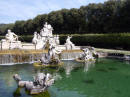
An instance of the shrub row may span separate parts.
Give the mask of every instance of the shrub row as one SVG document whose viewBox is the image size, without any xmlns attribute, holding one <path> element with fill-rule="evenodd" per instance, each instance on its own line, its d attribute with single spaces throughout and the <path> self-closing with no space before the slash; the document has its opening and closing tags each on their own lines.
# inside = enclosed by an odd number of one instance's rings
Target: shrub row
<svg viewBox="0 0 130 97">
<path fill-rule="evenodd" d="M 123 49 L 130 50 L 130 35 L 122 34 L 100 34 L 102 35 L 96 34 L 91 35 L 87 34 L 89 35 L 84 35 L 80 36 L 76 35 L 78 36 L 73 36 L 72 40 L 71 38 L 72 42 L 73 42 L 77 45 L 80 46 L 78 45 L 85 46 L 93 46 L 99 48 L 104 48 L 119 49 Z M 61 36 L 60 39 L 61 44 L 64 44 L 67 37 L 68 36 Z"/>
</svg>

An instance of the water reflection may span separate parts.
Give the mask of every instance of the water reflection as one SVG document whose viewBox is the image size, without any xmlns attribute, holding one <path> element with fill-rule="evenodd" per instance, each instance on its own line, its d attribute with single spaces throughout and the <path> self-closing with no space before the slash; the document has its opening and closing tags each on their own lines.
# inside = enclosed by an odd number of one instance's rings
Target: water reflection
<svg viewBox="0 0 130 97">
<path fill-rule="evenodd" d="M 71 61 L 72 62 L 68 61 L 63 62 L 65 63 L 63 67 L 65 71 L 67 77 L 69 77 L 72 71 L 73 69 L 73 71 L 77 71 L 78 70 L 82 67 L 84 68 L 84 72 L 88 72 L 87 71 L 95 66 L 95 61 L 90 61 L 83 63 L 81 63 L 77 64 L 77 62 Z"/>
<path fill-rule="evenodd" d="M 53 77 L 55 80 L 56 81 L 57 80 L 61 80 L 62 78 L 62 77 L 59 73 L 55 73 L 54 72 Z"/>
<path fill-rule="evenodd" d="M 130 65 L 130 61 L 126 60 L 125 59 L 125 64 Z"/>
<path fill-rule="evenodd" d="M 21 88 L 18 88 L 13 92 L 13 96 L 16 97 L 20 97 L 21 95 L 21 91 L 20 93 Z"/>
<path fill-rule="evenodd" d="M 65 61 L 64 64 L 63 68 L 64 68 L 67 78 L 68 77 L 70 76 L 72 70 L 77 67 L 77 64 L 73 61 Z"/>
<path fill-rule="evenodd" d="M 12 72 L 5 72 L 3 76 L 2 75 L 3 78 L 1 79 L 3 79 L 5 84 L 10 87 L 12 87 L 14 85 L 12 84 L 14 81 L 12 77 L 14 73 Z M 7 76 L 8 76 L 8 77 L 7 78 Z"/>
<path fill-rule="evenodd" d="M 84 72 L 87 72 L 89 69 L 94 67 L 95 65 L 95 61 L 87 61 L 89 62 L 85 62 L 84 68 Z"/>
</svg>

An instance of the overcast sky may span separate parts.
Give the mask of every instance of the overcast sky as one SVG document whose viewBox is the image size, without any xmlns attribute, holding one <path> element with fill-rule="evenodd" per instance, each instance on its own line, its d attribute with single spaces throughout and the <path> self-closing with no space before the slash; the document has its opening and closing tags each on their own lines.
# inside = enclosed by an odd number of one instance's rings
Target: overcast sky
<svg viewBox="0 0 130 97">
<path fill-rule="evenodd" d="M 12 23 L 16 21 L 17 20 L 24 20 L 31 19 L 38 15 L 38 14 L 42 14 L 52 12 L 50 11 L 58 10 L 64 8 L 70 9 L 71 8 L 78 8 L 83 5 L 86 5 L 90 3 L 102 3 L 107 0 L 0 0 L 0 23 Z"/>
</svg>

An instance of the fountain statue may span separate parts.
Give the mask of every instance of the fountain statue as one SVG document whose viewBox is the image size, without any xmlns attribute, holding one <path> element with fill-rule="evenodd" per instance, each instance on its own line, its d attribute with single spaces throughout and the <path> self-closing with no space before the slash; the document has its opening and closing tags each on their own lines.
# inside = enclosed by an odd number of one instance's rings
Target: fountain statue
<svg viewBox="0 0 130 97">
<path fill-rule="evenodd" d="M 66 40 L 66 43 L 65 44 L 66 50 L 71 50 L 75 49 L 75 45 L 69 40 L 73 37 L 68 36 Z"/>
<path fill-rule="evenodd" d="M 42 28 L 40 34 L 42 37 L 46 36 L 44 37 L 48 36 L 52 37 L 53 36 L 52 33 L 53 29 L 51 25 L 46 22 L 44 25 L 43 30 Z"/>
<path fill-rule="evenodd" d="M 38 94 L 45 91 L 46 90 L 48 90 L 46 89 L 54 83 L 54 78 L 53 80 L 52 74 L 51 76 L 48 72 L 47 74 L 42 73 L 38 73 L 34 78 L 34 81 L 23 81 L 19 75 L 17 74 L 16 73 L 13 77 L 16 81 L 19 87 L 24 87 L 28 90 L 30 94 Z"/>
<path fill-rule="evenodd" d="M 94 58 L 91 51 L 87 48 L 82 50 L 84 51 L 84 55 L 83 53 L 83 59 L 86 61 L 91 60 L 95 59 Z"/>
<path fill-rule="evenodd" d="M 2 39 L 1 42 L 1 48 L 4 49 L 21 49 L 22 46 L 21 41 L 18 40 L 18 35 L 17 35 L 9 29 L 8 28 L 8 32 L 5 36 L 5 39 Z"/>
<path fill-rule="evenodd" d="M 38 40 L 38 37 L 37 32 L 34 32 L 34 37 L 33 35 L 32 43 L 37 44 Z"/>
<path fill-rule="evenodd" d="M 95 59 L 93 55 L 93 54 L 92 50 L 91 52 L 89 48 L 85 48 L 84 50 L 83 48 L 83 55 L 82 53 L 81 57 L 77 58 L 76 61 L 81 62 L 91 61 L 95 61 Z"/>
<path fill-rule="evenodd" d="M 45 49 L 46 46 L 49 41 L 49 44 L 58 45 L 59 45 L 59 36 L 57 35 L 58 36 L 54 36 L 52 33 L 53 29 L 51 25 L 46 22 L 44 25 L 44 26 L 41 30 L 39 35 L 37 32 L 34 32 L 34 36 L 32 40 L 32 43 L 35 44 L 37 50 L 38 49 Z"/>
<path fill-rule="evenodd" d="M 59 45 L 60 43 L 59 39 L 59 35 L 55 35 L 57 36 L 54 36 L 54 38 L 56 45 Z"/>
<path fill-rule="evenodd" d="M 62 64 L 61 63 L 59 57 L 59 53 L 60 55 L 62 51 L 56 47 L 55 48 L 55 44 L 54 46 L 53 44 L 49 46 L 49 48 L 48 53 L 43 56 L 42 57 L 39 61 L 41 62 L 38 62 L 34 63 L 34 66 L 54 66 Z"/>
<path fill-rule="evenodd" d="M 12 33 L 10 29 L 8 29 L 8 33 L 6 34 L 5 39 L 10 42 L 17 41 L 18 41 L 18 37 L 13 31 Z"/>
</svg>

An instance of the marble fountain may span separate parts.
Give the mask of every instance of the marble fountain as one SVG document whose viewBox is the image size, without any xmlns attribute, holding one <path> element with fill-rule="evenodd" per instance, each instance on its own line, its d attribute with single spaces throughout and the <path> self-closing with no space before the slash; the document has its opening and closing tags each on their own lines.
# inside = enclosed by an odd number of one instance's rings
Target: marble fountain
<svg viewBox="0 0 130 97">
<path fill-rule="evenodd" d="M 64 45 L 60 45 L 59 35 L 53 35 L 53 27 L 49 24 L 46 22 L 43 27 L 40 31 L 40 33 L 36 32 L 34 32 L 33 39 L 32 38 L 32 43 L 27 43 L 19 41 L 19 36 L 17 35 L 9 29 L 8 28 L 8 32 L 5 36 L 5 39 L 2 39 L 0 42 L 0 60 L 0 64 L 9 64 L 26 63 L 31 62 L 31 63 L 39 60 L 40 58 L 43 63 L 43 58 L 46 62 L 44 61 L 45 64 L 46 63 L 50 61 L 50 59 L 56 59 L 57 61 L 59 60 L 58 56 L 60 56 L 60 60 L 74 60 L 80 57 L 84 60 L 83 56 L 92 56 L 91 52 L 94 54 L 96 54 L 93 47 L 86 47 L 76 46 L 71 40 L 72 36 L 68 36 Z M 87 59 L 91 57 L 86 57 Z M 83 48 L 85 49 L 83 51 L 82 47 Z M 93 48 L 93 52 L 92 50 Z"/>
<path fill-rule="evenodd" d="M 59 35 L 53 35 L 52 30 L 53 32 L 53 27 L 49 24 L 46 22 L 40 32 L 41 33 L 35 32 L 34 33 L 34 37 L 33 35 L 32 43 L 24 43 L 18 40 L 19 36 L 17 35 L 9 29 L 7 34 L 5 35 L 5 39 L 2 39 L 0 42 L 1 53 L 0 54 L 0 64 L 2 65 L 9 64 L 28 63 L 30 62 L 34 64 L 34 66 L 44 66 L 42 67 L 49 66 L 47 67 L 54 66 L 58 66 L 62 64 L 61 60 L 74 60 L 78 62 L 86 62 L 91 61 L 95 62 L 96 58 L 92 55 L 97 55 L 96 51 L 95 51 L 94 47 L 86 47 L 84 48 L 79 46 L 75 46 L 75 45 L 71 40 L 72 36 L 68 36 L 64 45 L 60 45 Z M 14 74 L 13 78 L 17 81 L 18 87 L 23 87 L 27 90 L 28 90 L 30 94 L 38 94 L 45 91 L 50 86 L 54 83 L 54 80 L 51 74 L 47 73 L 48 74 L 41 73 L 37 73 L 39 74 L 35 76 L 33 81 L 26 81 L 22 80 L 20 76 L 18 74 Z"/>
</svg>

